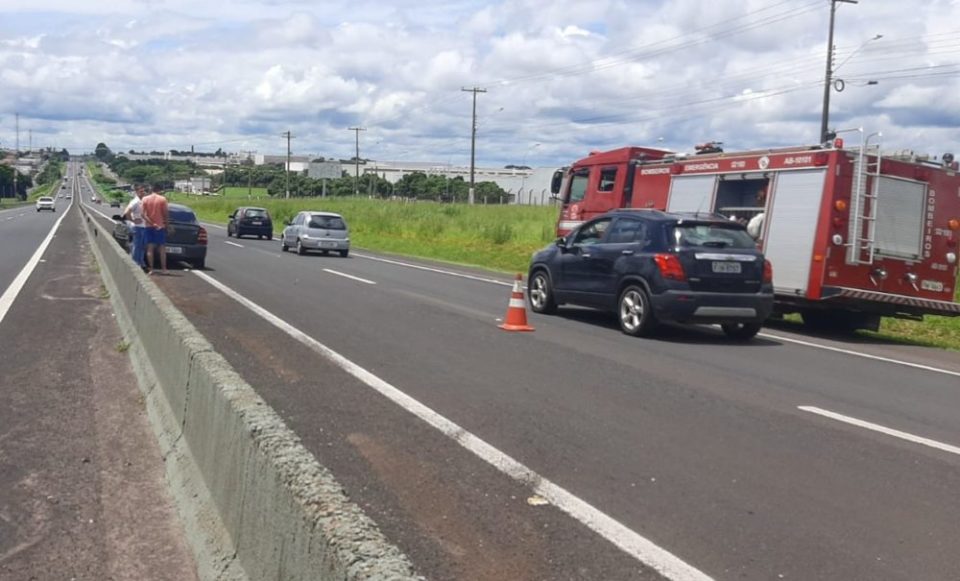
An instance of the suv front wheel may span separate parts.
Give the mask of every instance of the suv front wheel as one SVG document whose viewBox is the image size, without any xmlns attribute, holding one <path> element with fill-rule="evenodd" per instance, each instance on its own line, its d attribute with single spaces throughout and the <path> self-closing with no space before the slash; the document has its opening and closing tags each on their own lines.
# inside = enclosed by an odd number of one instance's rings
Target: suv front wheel
<svg viewBox="0 0 960 581">
<path fill-rule="evenodd" d="M 626 334 L 633 336 L 649 336 L 656 326 L 656 320 L 646 291 L 640 285 L 630 284 L 622 291 L 618 303 L 618 317 L 621 329 Z"/>
</svg>

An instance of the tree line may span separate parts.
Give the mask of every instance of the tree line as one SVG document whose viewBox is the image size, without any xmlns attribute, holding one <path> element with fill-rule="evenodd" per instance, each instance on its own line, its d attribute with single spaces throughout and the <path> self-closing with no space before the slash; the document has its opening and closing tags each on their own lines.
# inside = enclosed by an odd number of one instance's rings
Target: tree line
<svg viewBox="0 0 960 581">
<path fill-rule="evenodd" d="M 190 161 L 178 160 L 132 160 L 122 155 L 116 155 L 102 142 L 94 148 L 97 159 L 106 163 L 115 174 L 125 181 L 172 189 L 175 181 L 200 176 L 211 178 L 211 186 L 215 190 L 225 186 L 265 188 L 271 197 L 285 197 L 288 188 L 291 197 L 315 197 L 324 195 L 339 197 L 356 195 L 385 198 L 394 197 L 451 202 L 465 202 L 468 198 L 469 184 L 461 177 L 448 177 L 417 172 L 404 175 L 396 184 L 375 173 L 366 173 L 357 180 L 344 170 L 340 178 L 323 180 L 308 177 L 307 172 L 285 172 L 283 164 L 254 165 L 249 159 L 236 166 L 226 166 L 222 173 L 211 176 L 202 168 Z M 494 182 L 486 181 L 476 183 L 476 199 L 496 203 L 509 201 L 509 195 Z"/>
<path fill-rule="evenodd" d="M 0 165 L 0 197 L 26 199 L 29 189 L 36 185 L 45 185 L 62 177 L 62 162 L 69 160 L 69 153 L 65 148 L 58 152 L 51 149 L 45 149 L 38 152 L 42 162 L 46 162 L 44 168 L 35 178 L 19 172 L 16 178 L 16 193 L 14 189 L 14 168 L 6 165 Z"/>
</svg>

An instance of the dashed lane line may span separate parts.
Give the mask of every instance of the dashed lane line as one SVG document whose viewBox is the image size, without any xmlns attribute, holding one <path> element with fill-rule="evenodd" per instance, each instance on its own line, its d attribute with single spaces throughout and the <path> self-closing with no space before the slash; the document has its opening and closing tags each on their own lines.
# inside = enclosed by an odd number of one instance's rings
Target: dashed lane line
<svg viewBox="0 0 960 581">
<path fill-rule="evenodd" d="M 372 285 L 378 284 L 376 282 L 338 271 L 326 268 L 322 271 L 332 274 L 356 281 L 367 284 Z"/>
<path fill-rule="evenodd" d="M 799 410 L 815 414 L 848 424 L 880 433 L 954 454 L 960 455 L 960 447 L 948 444 L 887 427 L 834 412 L 813 406 L 798 406 Z"/>
</svg>

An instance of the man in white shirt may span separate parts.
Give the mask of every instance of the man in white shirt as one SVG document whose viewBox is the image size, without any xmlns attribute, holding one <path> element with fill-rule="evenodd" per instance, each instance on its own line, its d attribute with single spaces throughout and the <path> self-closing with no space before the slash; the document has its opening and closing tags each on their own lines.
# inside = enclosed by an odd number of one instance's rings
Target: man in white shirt
<svg viewBox="0 0 960 581">
<path fill-rule="evenodd" d="M 766 191 L 761 188 L 758 192 L 756 198 L 756 205 L 762 210 L 749 220 L 746 227 L 748 234 L 760 243 L 763 232 L 763 228 L 765 215 Z"/>
<path fill-rule="evenodd" d="M 142 269 L 146 269 L 144 252 L 145 240 L 145 225 L 143 215 L 141 200 L 146 192 L 143 184 L 136 184 L 135 189 L 136 194 L 125 209 L 123 215 L 132 236 L 131 257 Z"/>
</svg>

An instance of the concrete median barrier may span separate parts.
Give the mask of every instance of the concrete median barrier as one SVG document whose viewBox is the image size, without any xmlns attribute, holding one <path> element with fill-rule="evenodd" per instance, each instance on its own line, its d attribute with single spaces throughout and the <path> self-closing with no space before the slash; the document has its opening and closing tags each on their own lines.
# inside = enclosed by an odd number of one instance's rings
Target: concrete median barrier
<svg viewBox="0 0 960 581">
<path fill-rule="evenodd" d="M 110 232 L 84 211 L 84 221 L 129 350 L 146 402 L 147 410 L 164 454 L 168 481 L 196 557 L 201 579 L 297 580 L 302 579 L 371 580 L 420 579 L 406 557 L 383 537 L 372 521 L 348 499 L 330 473 L 301 445 L 297 436 L 213 348 L 113 240 Z"/>
</svg>

